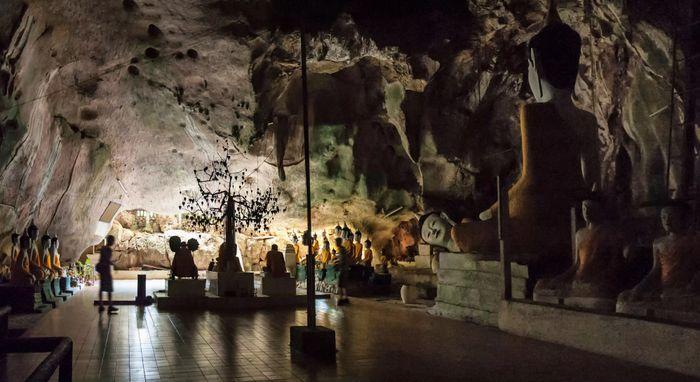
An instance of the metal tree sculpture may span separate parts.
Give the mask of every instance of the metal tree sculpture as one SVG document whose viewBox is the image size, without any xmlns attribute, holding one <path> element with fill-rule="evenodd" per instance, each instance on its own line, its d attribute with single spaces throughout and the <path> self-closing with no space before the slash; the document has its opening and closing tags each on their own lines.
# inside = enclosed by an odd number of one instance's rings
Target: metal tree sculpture
<svg viewBox="0 0 700 382">
<path fill-rule="evenodd" d="M 193 171 L 198 185 L 198 191 L 193 193 L 187 192 L 181 192 L 183 200 L 179 208 L 187 213 L 186 218 L 190 224 L 199 227 L 203 230 L 223 230 L 225 234 L 224 252 L 219 255 L 219 271 L 227 271 L 231 264 L 233 271 L 241 271 L 239 261 L 234 261 L 236 256 L 235 234 L 248 230 L 258 231 L 269 229 L 269 224 L 274 216 L 281 211 L 278 204 L 279 192 L 275 192 L 271 187 L 262 190 L 253 186 L 247 170 L 234 171 L 231 167 L 233 163 L 231 157 L 230 143 L 226 138 L 223 142 L 221 151 L 218 155 L 218 159 L 211 161 L 208 166 Z"/>
</svg>

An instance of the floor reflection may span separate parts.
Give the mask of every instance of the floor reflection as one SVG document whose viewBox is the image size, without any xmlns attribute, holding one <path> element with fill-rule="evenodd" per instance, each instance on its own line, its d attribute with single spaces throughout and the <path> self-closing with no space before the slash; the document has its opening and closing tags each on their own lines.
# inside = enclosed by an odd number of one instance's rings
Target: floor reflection
<svg viewBox="0 0 700 382">
<path fill-rule="evenodd" d="M 273 310 L 229 313 L 207 312 L 161 312 L 155 307 L 121 306 L 117 315 L 99 314 L 92 304 L 97 288 L 91 287 L 78 293 L 61 307 L 50 312 L 26 335 L 66 335 L 74 339 L 74 381 L 143 381 L 147 380 L 204 381 L 244 381 L 267 380 L 314 381 L 425 381 L 448 380 L 489 381 L 557 380 L 564 381 L 601 381 L 634 380 L 656 381 L 683 380 L 681 376 L 559 346 L 511 336 L 496 330 L 397 309 L 355 304 L 338 308 L 327 301 L 317 302 L 318 324 L 336 329 L 338 350 L 336 363 L 320 363 L 310 359 L 292 357 L 289 346 L 289 326 L 306 324 L 305 310 Z M 42 355 L 12 355 L 7 358 L 8 381 L 22 381 L 33 369 Z M 115 286 L 124 297 L 135 294 L 136 283 L 116 281 Z M 149 284 L 149 290 L 160 286 Z"/>
</svg>

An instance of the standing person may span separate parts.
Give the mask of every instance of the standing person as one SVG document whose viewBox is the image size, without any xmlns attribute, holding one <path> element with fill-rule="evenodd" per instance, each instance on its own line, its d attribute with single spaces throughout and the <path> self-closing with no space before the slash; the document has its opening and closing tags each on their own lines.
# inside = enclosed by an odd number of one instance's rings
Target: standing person
<svg viewBox="0 0 700 382">
<path fill-rule="evenodd" d="M 112 305 L 112 301 L 113 283 L 110 265 L 111 267 L 112 247 L 115 242 L 115 237 L 109 234 L 106 238 L 106 245 L 100 249 L 100 258 L 95 268 L 100 275 L 99 306 L 99 312 L 103 312 L 105 309 L 103 305 L 102 292 L 108 292 L 108 313 L 111 314 L 115 313 L 119 310 Z"/>
<path fill-rule="evenodd" d="M 343 239 L 339 237 L 336 240 L 336 244 L 338 248 L 337 257 L 336 256 L 335 264 L 338 270 L 338 305 L 348 304 L 349 300 L 347 294 L 347 286 L 349 275 L 350 258 L 351 254 L 349 252 L 343 245 Z"/>
</svg>

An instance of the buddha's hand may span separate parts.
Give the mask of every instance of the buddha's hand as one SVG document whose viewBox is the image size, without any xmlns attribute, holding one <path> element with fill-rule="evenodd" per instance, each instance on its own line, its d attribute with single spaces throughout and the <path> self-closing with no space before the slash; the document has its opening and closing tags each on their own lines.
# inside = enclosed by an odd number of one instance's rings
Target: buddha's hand
<svg viewBox="0 0 700 382">
<path fill-rule="evenodd" d="M 479 219 L 483 221 L 492 219 L 493 215 L 491 209 L 486 209 L 488 210 L 482 211 L 479 215 Z"/>
</svg>

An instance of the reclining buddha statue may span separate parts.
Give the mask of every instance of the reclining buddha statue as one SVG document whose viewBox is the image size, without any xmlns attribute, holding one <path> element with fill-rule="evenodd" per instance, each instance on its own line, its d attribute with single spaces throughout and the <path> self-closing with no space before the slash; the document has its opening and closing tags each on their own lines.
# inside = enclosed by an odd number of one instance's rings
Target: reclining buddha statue
<svg viewBox="0 0 700 382">
<path fill-rule="evenodd" d="M 529 264 L 541 262 L 551 266 L 551 273 L 563 270 L 571 261 L 570 208 L 586 194 L 598 182 L 599 172 L 597 125 L 594 115 L 575 106 L 571 98 L 578 72 L 581 42 L 579 34 L 560 20 L 555 7 L 551 6 L 545 27 L 528 42 L 528 81 L 536 102 L 520 107 L 522 166 L 520 177 L 508 190 L 510 224 L 510 246 L 514 261 Z M 482 222 L 466 219 L 459 223 L 452 222 L 445 214 L 433 213 L 422 216 L 419 226 L 422 238 L 430 244 L 444 247 L 453 252 L 476 253 L 494 257 L 498 252 L 497 223 L 497 207 L 495 204 L 479 215 Z"/>
</svg>

